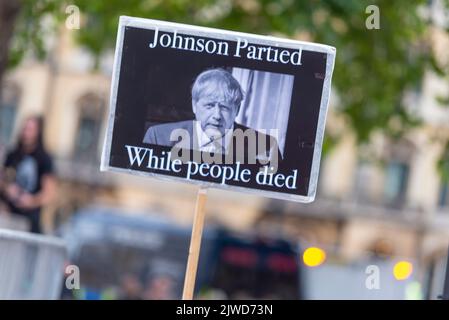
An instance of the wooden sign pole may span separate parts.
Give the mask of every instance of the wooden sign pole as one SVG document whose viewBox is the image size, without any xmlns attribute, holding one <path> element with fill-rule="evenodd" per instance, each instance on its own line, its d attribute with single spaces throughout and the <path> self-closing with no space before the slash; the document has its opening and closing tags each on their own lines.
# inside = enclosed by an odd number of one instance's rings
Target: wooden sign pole
<svg viewBox="0 0 449 320">
<path fill-rule="evenodd" d="M 205 212 L 205 207 L 207 196 L 207 188 L 201 187 L 198 191 L 195 210 L 193 224 L 188 258 L 183 291 L 183 300 L 192 300 L 194 292 L 197 269 L 200 251 L 202 233 L 203 231 Z"/>
</svg>

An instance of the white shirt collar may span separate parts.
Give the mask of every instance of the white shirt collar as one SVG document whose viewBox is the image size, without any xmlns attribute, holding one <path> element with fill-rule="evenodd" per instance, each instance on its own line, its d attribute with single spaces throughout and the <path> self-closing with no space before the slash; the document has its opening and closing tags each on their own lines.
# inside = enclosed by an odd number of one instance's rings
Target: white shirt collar
<svg viewBox="0 0 449 320">
<path fill-rule="evenodd" d="M 197 144 L 198 142 L 197 148 L 201 151 L 214 152 L 216 148 L 215 147 L 216 144 L 212 142 L 208 135 L 202 130 L 201 126 L 200 121 L 194 121 L 195 125 L 197 140 Z M 216 139 L 216 143 L 227 153 L 229 144 L 233 134 L 234 128 L 234 124 L 230 129 L 226 129 L 225 135 L 220 138 L 221 139 Z M 222 146 L 224 141 L 224 147 Z"/>
</svg>

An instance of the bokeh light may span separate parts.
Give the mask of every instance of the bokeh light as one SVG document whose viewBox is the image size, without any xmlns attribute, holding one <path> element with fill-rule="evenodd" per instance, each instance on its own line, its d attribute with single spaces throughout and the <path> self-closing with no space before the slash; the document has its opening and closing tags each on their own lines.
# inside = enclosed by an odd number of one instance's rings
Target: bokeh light
<svg viewBox="0 0 449 320">
<path fill-rule="evenodd" d="M 395 264 L 393 271 L 394 276 L 396 280 L 405 280 L 409 278 L 413 271 L 413 266 L 410 262 L 406 261 L 399 261 L 399 262 Z"/>
<path fill-rule="evenodd" d="M 324 262 L 326 258 L 326 254 L 325 251 L 319 248 L 315 247 L 309 247 L 304 251 L 303 256 L 303 260 L 305 265 L 311 267 L 316 267 L 320 265 Z"/>
</svg>

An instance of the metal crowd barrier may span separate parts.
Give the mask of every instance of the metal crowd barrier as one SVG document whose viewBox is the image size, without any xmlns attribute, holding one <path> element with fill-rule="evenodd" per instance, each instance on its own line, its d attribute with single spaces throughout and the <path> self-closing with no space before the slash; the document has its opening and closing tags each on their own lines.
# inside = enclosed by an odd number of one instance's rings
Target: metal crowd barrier
<svg viewBox="0 0 449 320">
<path fill-rule="evenodd" d="M 64 267 L 67 257 L 67 250 L 64 241 L 58 238 L 14 230 L 0 229 L 0 299 L 59 299 L 63 284 L 64 272 Z"/>
<path fill-rule="evenodd" d="M 24 231 L 28 231 L 30 227 L 30 224 L 28 220 L 24 217 L 18 215 L 14 215 L 10 213 L 0 212 L 0 229 L 6 229 Z"/>
</svg>

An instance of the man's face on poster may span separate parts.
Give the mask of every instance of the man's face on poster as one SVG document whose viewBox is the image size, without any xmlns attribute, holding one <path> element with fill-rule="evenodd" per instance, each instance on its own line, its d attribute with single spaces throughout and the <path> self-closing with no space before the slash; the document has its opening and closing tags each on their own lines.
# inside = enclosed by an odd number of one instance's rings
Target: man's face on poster
<svg viewBox="0 0 449 320">
<path fill-rule="evenodd" d="M 226 130 L 232 127 L 238 112 L 238 106 L 231 99 L 227 98 L 223 86 L 212 84 L 210 88 L 204 92 L 200 94 L 198 101 L 192 101 L 193 107 L 193 111 L 195 114 L 197 122 L 199 121 L 202 129 L 210 138 L 215 139 L 222 136 L 226 133 Z"/>
</svg>

